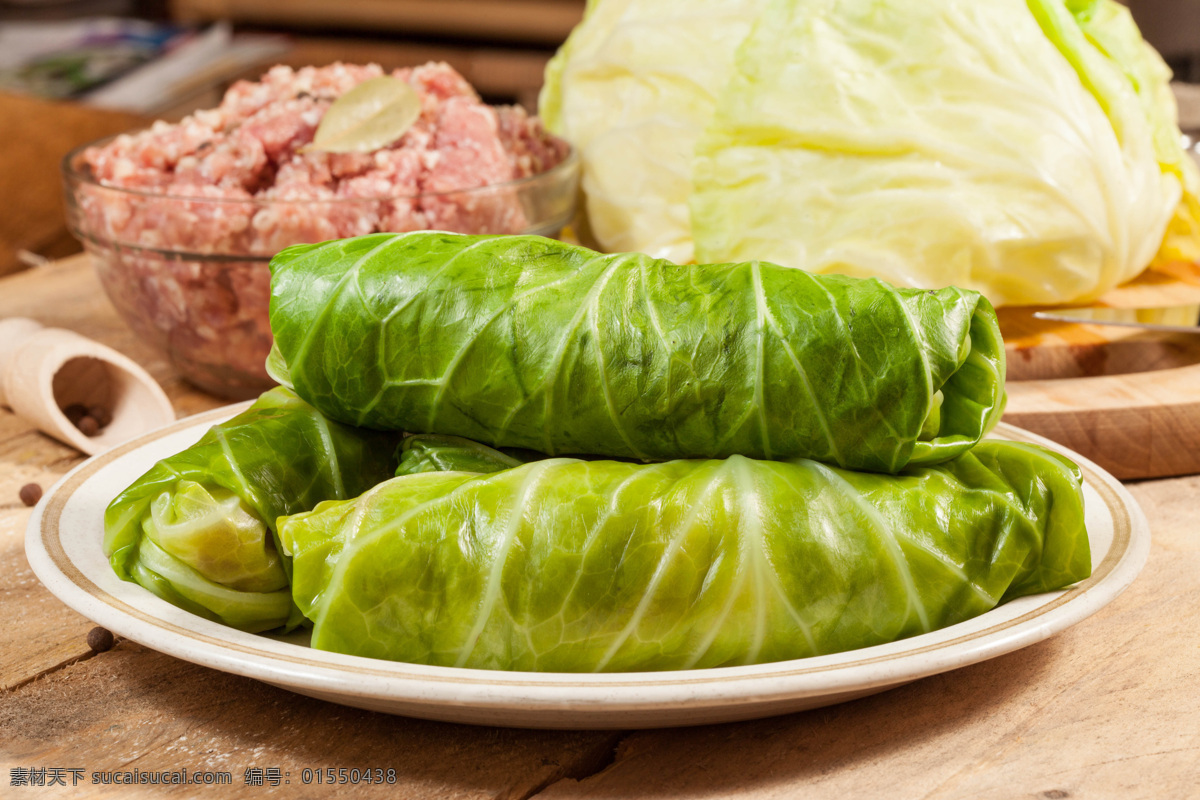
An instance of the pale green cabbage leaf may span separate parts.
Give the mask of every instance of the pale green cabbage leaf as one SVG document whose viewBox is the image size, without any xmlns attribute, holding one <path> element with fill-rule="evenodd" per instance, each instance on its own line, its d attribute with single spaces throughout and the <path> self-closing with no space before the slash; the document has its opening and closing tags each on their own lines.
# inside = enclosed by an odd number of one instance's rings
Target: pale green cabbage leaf
<svg viewBox="0 0 1200 800">
<path fill-rule="evenodd" d="M 736 71 L 697 149 L 692 213 L 699 259 L 765 258 L 815 272 L 877 276 L 901 286 L 963 285 L 980 291 L 998 304 L 1045 303 L 1092 298 L 1139 273 L 1152 260 L 1181 196 L 1180 180 L 1159 170 L 1152 128 L 1127 78 L 1087 40 L 1060 0 L 988 0 L 796 0 L 772 3 L 738 52 Z"/>
<path fill-rule="evenodd" d="M 1199 175 L 1180 147 L 1168 71 L 1121 6 L 1110 0 L 755 0 L 687 3 L 592 0 L 586 17 L 551 64 L 542 98 L 550 127 L 581 146 L 589 231 L 606 250 L 636 250 L 703 262 L 763 259 L 812 271 L 877 276 L 901 286 L 936 287 L 951 284 L 979 290 L 997 305 L 1062 302 L 1092 298 L 1141 272 L 1151 262 L 1200 256 Z M 706 28 L 713 43 L 696 44 Z"/>
<path fill-rule="evenodd" d="M 280 387 L 265 393 L 246 411 L 209 429 L 196 444 L 161 460 L 117 496 L 106 509 L 103 549 L 118 576 L 136 582 L 165 600 L 188 611 L 244 630 L 259 631 L 296 624 L 303 620 L 292 602 L 288 575 L 290 563 L 279 555 L 275 529 L 277 517 L 313 508 L 320 501 L 351 498 L 390 476 L 398 435 L 356 429 L 330 421 L 288 389 Z"/>
<path fill-rule="evenodd" d="M 1175 97 L 1170 87 L 1171 72 L 1155 49 L 1143 40 L 1128 8 L 1112 0 L 1066 0 L 1066 5 L 1090 43 L 1123 72 L 1130 85 L 1136 91 L 1144 113 L 1152 125 L 1155 150 L 1162 172 L 1178 177 L 1184 189 L 1183 197 L 1172 218 L 1154 263 L 1200 260 L 1200 172 L 1194 160 L 1182 148 Z"/>
<path fill-rule="evenodd" d="M 1068 461 L 1035 445 L 987 441 L 953 461 L 895 476 L 850 472 L 811 461 L 758 461 L 739 456 L 713 461 L 672 461 L 650 465 L 554 458 L 480 475 L 451 455 L 444 463 L 453 471 L 407 474 L 381 484 L 355 500 L 329 503 L 279 522 L 283 547 L 292 556 L 294 600 L 313 623 L 312 647 L 341 653 L 433 665 L 506 670 L 582 672 L 685 669 L 760 663 L 832 653 L 894 641 L 969 619 L 1015 597 L 1061 588 L 1089 576 L 1091 564 L 1078 469 Z"/>
<path fill-rule="evenodd" d="M 692 190 L 691 160 L 696 141 L 713 112 L 718 94 L 729 78 L 734 53 L 766 0 L 592 0 L 586 16 L 548 67 L 538 109 L 549 129 L 571 141 L 581 154 L 583 187 L 591 235 L 609 251 L 638 251 L 679 262 L 693 260 L 688 198 Z"/>
</svg>

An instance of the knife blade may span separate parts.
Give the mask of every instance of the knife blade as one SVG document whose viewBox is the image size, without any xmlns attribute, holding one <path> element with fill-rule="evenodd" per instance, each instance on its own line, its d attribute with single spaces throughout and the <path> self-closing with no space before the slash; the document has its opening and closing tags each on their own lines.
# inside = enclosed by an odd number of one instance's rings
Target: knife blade
<svg viewBox="0 0 1200 800">
<path fill-rule="evenodd" d="M 1083 324 L 1128 327 L 1164 332 L 1200 334 L 1200 303 L 1165 306 L 1120 308 L 1102 307 L 1082 307 L 1051 309 L 1034 312 L 1033 316 L 1038 319 Z"/>
</svg>

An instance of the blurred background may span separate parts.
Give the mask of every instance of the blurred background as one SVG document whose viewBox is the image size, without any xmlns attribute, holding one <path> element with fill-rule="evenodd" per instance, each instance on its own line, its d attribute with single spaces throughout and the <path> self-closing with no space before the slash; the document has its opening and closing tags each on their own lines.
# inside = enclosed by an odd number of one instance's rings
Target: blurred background
<svg viewBox="0 0 1200 800">
<path fill-rule="evenodd" d="M 0 275 L 78 251 L 79 244 L 66 232 L 57 165 L 67 150 L 82 143 L 159 119 L 176 120 L 196 109 L 217 106 L 225 89 L 238 78 L 257 78 L 270 64 L 283 63 L 296 67 L 341 61 L 379 64 L 386 69 L 436 60 L 450 63 L 491 103 L 521 103 L 533 113 L 545 63 L 583 14 L 584 0 L 0 0 L 0 133 L 6 146 L 0 150 Z M 1159 48 L 1180 81 L 1200 82 L 1200 0 L 1130 0 L 1129 4 L 1146 37 Z"/>
<path fill-rule="evenodd" d="M 297 67 L 335 62 L 377 63 L 386 69 L 435 61 L 449 62 L 491 103 L 520 103 L 533 113 L 545 63 L 582 16 L 585 0 L 0 0 L 0 139 L 6 143 L 0 150 L 0 275 L 79 251 L 79 243 L 65 230 L 58 161 L 74 146 L 159 119 L 176 120 L 196 109 L 216 107 L 227 87 L 239 78 L 255 79 L 276 62 Z"/>
</svg>

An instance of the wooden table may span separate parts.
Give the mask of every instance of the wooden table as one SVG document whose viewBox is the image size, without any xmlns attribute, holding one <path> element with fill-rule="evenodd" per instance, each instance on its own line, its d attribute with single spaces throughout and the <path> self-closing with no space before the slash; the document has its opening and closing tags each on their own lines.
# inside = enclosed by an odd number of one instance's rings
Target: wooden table
<svg viewBox="0 0 1200 800">
<path fill-rule="evenodd" d="M 47 486 L 82 458 L 0 410 L 0 769 L 0 797 L 157 797 L 161 787 L 92 786 L 90 773 L 103 770 L 229 771 L 233 787 L 181 787 L 185 796 L 255 797 L 352 796 L 455 798 L 854 798 L 1198 798 L 1200 789 L 1200 477 L 1144 482 L 1129 487 L 1149 516 L 1154 542 L 1148 566 L 1130 590 L 1102 612 L 1048 641 L 1003 657 L 840 706 L 754 722 L 675 730 L 620 732 L 551 732 L 481 728 L 414 720 L 340 707 L 170 658 L 127 641 L 94 655 L 84 640 L 92 624 L 64 606 L 37 583 L 23 556 L 23 536 L 30 512 L 16 499 L 20 486 L 33 480 Z M 0 316 L 23 314 L 95 337 L 139 360 L 163 383 L 182 416 L 220 404 L 182 383 L 161 357 L 135 340 L 111 310 L 85 260 L 73 259 L 0 280 Z M 302 787 L 296 780 L 304 768 L 394 768 L 395 786 Z M 67 788 L 12 787 L 13 769 L 61 768 Z M 291 785 L 246 785 L 246 770 L 290 772 Z M 83 770 L 80 785 L 71 789 L 71 768 Z"/>
</svg>

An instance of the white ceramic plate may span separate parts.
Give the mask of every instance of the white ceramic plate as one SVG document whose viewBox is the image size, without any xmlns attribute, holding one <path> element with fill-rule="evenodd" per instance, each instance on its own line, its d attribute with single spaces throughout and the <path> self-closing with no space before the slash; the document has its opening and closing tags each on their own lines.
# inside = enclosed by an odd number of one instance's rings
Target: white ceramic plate
<svg viewBox="0 0 1200 800">
<path fill-rule="evenodd" d="M 243 403 L 186 419 L 84 462 L 56 484 L 34 512 L 27 531 L 26 556 L 41 581 L 68 606 L 115 633 L 172 656 L 342 704 L 425 718 L 489 725 L 556 728 L 633 728 L 699 724 L 755 718 L 822 706 L 874 693 L 926 676 L 989 659 L 1042 640 L 1096 612 L 1129 585 L 1144 564 L 1149 551 L 1149 527 L 1134 500 L 1116 480 L 1089 461 L 1036 435 L 1001 424 L 997 437 L 1046 444 L 1074 459 L 1083 469 L 1087 525 L 1093 556 L 1093 576 L 1067 590 L 1018 599 L 964 623 L 890 644 L 835 655 L 752 666 L 690 671 L 606 674 L 514 673 L 396 663 L 311 650 L 300 637 L 285 638 L 243 633 L 177 609 L 137 585 L 117 579 L 101 551 L 103 510 L 112 498 L 159 459 L 191 445 L 209 426 L 247 407 Z"/>
</svg>

